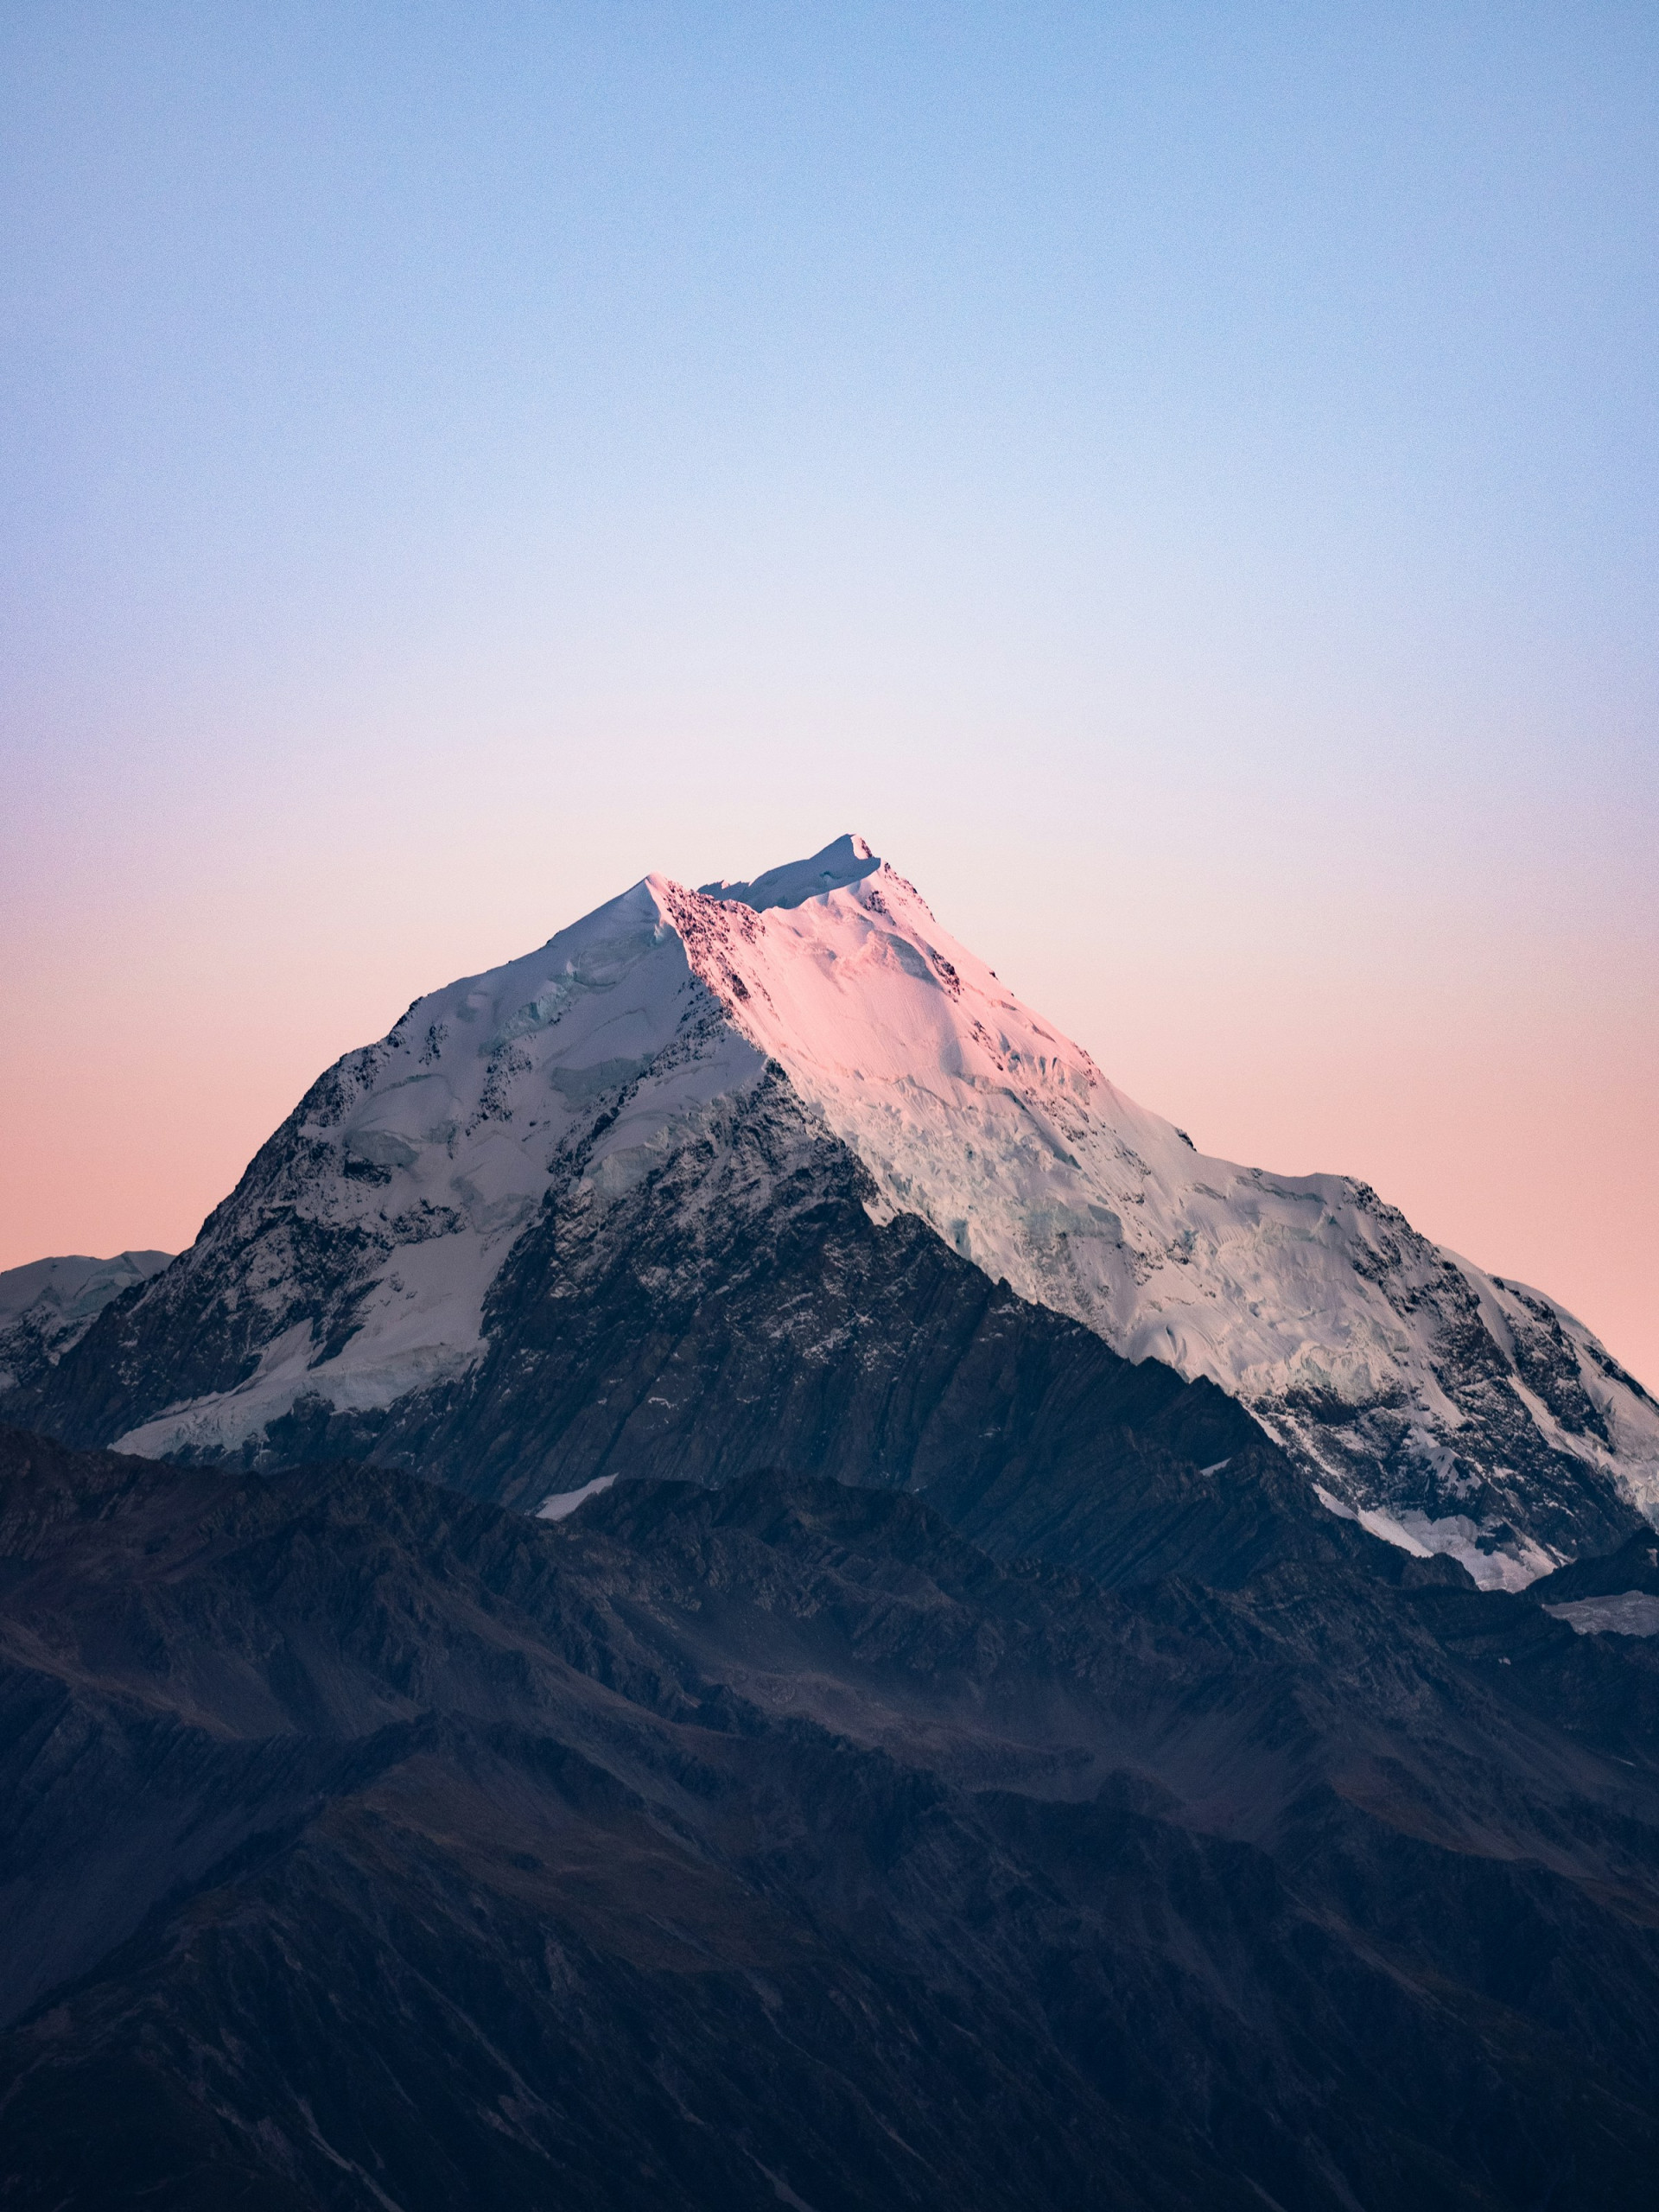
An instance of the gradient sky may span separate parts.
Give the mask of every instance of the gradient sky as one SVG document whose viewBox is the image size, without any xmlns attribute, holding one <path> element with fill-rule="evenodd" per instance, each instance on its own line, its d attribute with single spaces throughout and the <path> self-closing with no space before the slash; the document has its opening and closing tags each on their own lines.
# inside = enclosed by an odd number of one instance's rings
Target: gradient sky
<svg viewBox="0 0 1659 2212">
<path fill-rule="evenodd" d="M 0 731 L 4 754 L 0 1261 L 184 1242 L 321 1066 L 385 1028 L 416 992 L 520 952 L 645 873 L 746 875 L 855 828 L 922 887 L 945 925 L 1205 1148 L 1280 1169 L 1361 1175 L 1440 1241 L 1560 1297 L 1659 1385 L 1659 12 L 1648 6 L 852 4 L 55 5 L 0 11 Z"/>
</svg>

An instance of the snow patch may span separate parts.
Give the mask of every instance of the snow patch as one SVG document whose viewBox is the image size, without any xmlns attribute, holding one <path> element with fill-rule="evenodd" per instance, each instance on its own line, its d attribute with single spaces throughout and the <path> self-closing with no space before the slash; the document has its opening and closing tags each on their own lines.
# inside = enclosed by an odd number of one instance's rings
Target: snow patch
<svg viewBox="0 0 1659 2212">
<path fill-rule="evenodd" d="M 562 1521 L 572 1515 L 586 1499 L 608 1490 L 620 1478 L 613 1473 L 597 1478 L 573 1491 L 549 1494 L 537 1510 L 534 1517 L 551 1522 Z"/>
<path fill-rule="evenodd" d="M 1438 1554 L 1457 1559 L 1481 1589 L 1516 1592 L 1562 1564 L 1528 1538 L 1516 1539 L 1512 1551 L 1479 1543 L 1483 1532 L 1472 1519 L 1460 1515 L 1433 1519 L 1419 1510 L 1407 1509 L 1395 1512 L 1379 1506 L 1349 1503 L 1316 1481 L 1312 1487 L 1321 1505 L 1337 1516 L 1357 1523 L 1373 1535 L 1421 1559 Z"/>
<path fill-rule="evenodd" d="M 1659 1597 L 1632 1590 L 1616 1596 L 1597 1597 L 1545 1605 L 1541 1609 L 1570 1626 L 1579 1634 L 1609 1633 L 1639 1637 L 1659 1636 Z"/>
</svg>

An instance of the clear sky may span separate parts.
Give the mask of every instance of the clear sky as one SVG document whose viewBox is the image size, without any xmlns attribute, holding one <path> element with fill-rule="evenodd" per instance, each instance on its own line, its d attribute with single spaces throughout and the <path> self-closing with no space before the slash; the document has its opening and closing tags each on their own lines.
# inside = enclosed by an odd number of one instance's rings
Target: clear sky
<svg viewBox="0 0 1659 2212">
<path fill-rule="evenodd" d="M 1361 1175 L 1439 1240 L 1561 1297 L 1659 1386 L 1659 10 L 1645 5 L 905 4 L 316 4 L 16 3 L 0 12 L 0 725 L 3 745 L 0 1261 L 183 1242 L 321 1066 L 385 1028 L 416 992 L 521 951 L 645 873 L 746 875 L 855 828 L 922 887 L 945 925 L 1205 1147 L 1276 1168 Z"/>
</svg>

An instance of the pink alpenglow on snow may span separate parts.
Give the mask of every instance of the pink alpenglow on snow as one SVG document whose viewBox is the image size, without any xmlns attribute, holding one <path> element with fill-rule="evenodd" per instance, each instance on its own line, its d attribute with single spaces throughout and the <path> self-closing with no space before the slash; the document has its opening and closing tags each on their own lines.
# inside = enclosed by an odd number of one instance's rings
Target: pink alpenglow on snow
<svg viewBox="0 0 1659 2212">
<path fill-rule="evenodd" d="M 1518 1586 L 1556 1563 L 1547 1542 L 1454 1510 L 1423 1511 L 1378 1469 L 1427 1469 L 1455 1504 L 1464 1467 L 1506 1478 L 1515 1438 L 1605 1473 L 1643 1510 L 1659 1506 L 1659 1410 L 1575 1319 L 1548 1299 L 1432 1245 L 1364 1185 L 1334 1174 L 1284 1178 L 1201 1154 L 1177 1127 L 1118 1091 L 1083 1048 L 1019 1002 L 984 963 L 944 931 L 916 887 L 852 836 L 803 861 L 697 891 L 653 874 L 524 957 L 418 1000 L 387 1038 L 334 1070 L 327 1115 L 296 1134 L 327 1160 L 296 1203 L 335 1229 L 361 1218 L 396 1248 L 355 1308 L 355 1333 L 325 1357 L 302 1322 L 272 1340 L 243 1385 L 169 1410 L 120 1439 L 123 1449 L 157 1454 L 233 1448 L 306 1395 L 343 1408 L 379 1407 L 467 1370 L 482 1357 L 488 1287 L 549 1187 L 550 1154 L 580 1135 L 588 1186 L 601 1198 L 624 1192 L 718 1120 L 718 1105 L 778 1068 L 826 1135 L 849 1147 L 869 1173 L 873 1217 L 918 1216 L 966 1260 L 1029 1300 L 1076 1319 L 1131 1359 L 1158 1358 L 1235 1394 L 1303 1465 L 1324 1503 L 1410 1550 L 1452 1552 L 1486 1586 Z"/>
</svg>

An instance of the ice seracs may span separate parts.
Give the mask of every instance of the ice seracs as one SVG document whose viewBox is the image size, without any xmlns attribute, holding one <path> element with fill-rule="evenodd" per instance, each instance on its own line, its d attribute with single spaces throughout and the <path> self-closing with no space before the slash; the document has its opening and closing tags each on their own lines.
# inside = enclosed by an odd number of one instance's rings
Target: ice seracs
<svg viewBox="0 0 1659 2212">
<path fill-rule="evenodd" d="M 469 1371 L 487 1342 L 492 1285 L 559 1173 L 600 1194 L 628 1189 L 679 1147 L 709 1141 L 722 1105 L 779 1070 L 815 1126 L 851 1149 L 873 1179 L 875 1216 L 917 1215 L 976 1268 L 1094 1331 L 1128 1357 L 1156 1357 L 1234 1393 L 1308 1470 L 1311 1497 L 1413 1550 L 1452 1552 L 1487 1586 L 1517 1586 L 1558 1562 L 1575 1482 L 1611 1483 L 1646 1510 L 1659 1502 L 1659 1409 L 1576 1319 L 1548 1299 L 1433 1246 L 1363 1184 L 1336 1175 L 1282 1177 L 1201 1154 L 1175 1126 L 1119 1092 L 1084 1048 L 1039 1018 L 942 928 L 917 890 L 859 838 L 845 836 L 805 860 L 698 891 L 652 874 L 524 958 L 419 999 L 382 1042 L 347 1056 L 316 1084 L 197 1240 L 144 1298 L 218 1300 L 245 1354 L 231 1388 L 218 1382 L 131 1427 L 122 1448 L 152 1453 L 235 1450 L 303 1402 L 378 1408 Z"/>
</svg>

